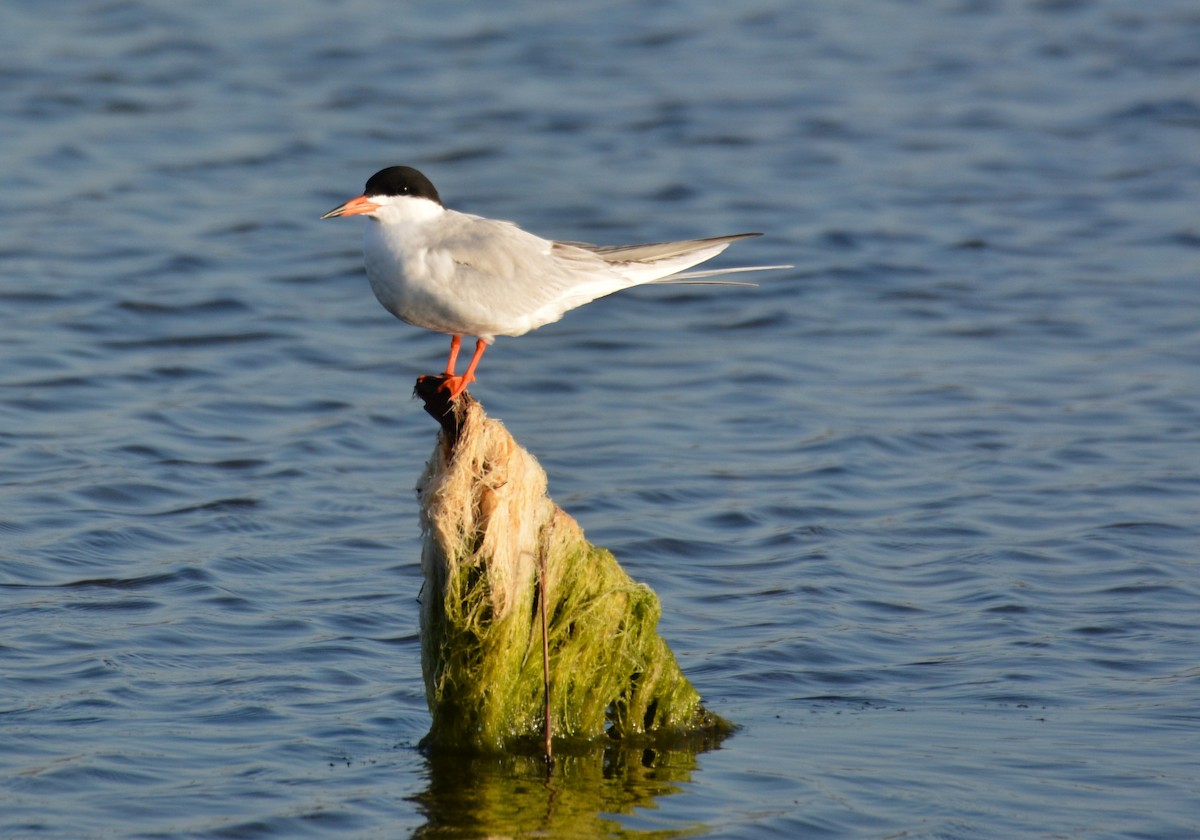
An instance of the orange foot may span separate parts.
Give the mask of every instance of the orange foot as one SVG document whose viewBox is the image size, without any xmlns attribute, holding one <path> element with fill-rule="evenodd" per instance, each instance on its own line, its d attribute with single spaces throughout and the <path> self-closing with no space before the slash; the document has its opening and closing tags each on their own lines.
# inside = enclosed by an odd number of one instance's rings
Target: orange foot
<svg viewBox="0 0 1200 840">
<path fill-rule="evenodd" d="M 439 374 L 437 375 L 422 375 L 417 377 L 418 384 L 424 387 L 436 387 L 438 391 L 449 392 L 446 397 L 446 401 L 452 401 L 465 391 L 468 384 L 474 381 L 474 377 L 459 376 L 451 374 Z"/>
<path fill-rule="evenodd" d="M 439 390 L 445 390 L 449 392 L 448 396 L 449 400 L 455 400 L 466 390 L 469 383 L 475 381 L 475 377 L 469 372 L 463 375 L 446 375 L 443 382 L 439 385 Z"/>
<path fill-rule="evenodd" d="M 470 383 L 475 381 L 475 371 L 488 344 L 483 340 L 478 338 L 473 356 L 463 375 L 459 376 L 454 373 L 454 368 L 458 353 L 461 337 L 455 334 L 452 338 L 450 355 L 443 381 L 439 389 L 449 391 L 449 400 L 454 401 L 465 391 Z"/>
</svg>

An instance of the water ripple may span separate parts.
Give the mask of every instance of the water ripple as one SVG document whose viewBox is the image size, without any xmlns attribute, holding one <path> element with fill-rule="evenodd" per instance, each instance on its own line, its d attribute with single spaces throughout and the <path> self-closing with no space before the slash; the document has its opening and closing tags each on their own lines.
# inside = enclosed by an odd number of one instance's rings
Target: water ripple
<svg viewBox="0 0 1200 840">
<path fill-rule="evenodd" d="M 251 9 L 85 0 L 54 20 L 19 2 L 6 10 L 0 73 L 6 149 L 0 253 L 0 728 L 4 836 L 282 837 L 438 833 L 437 815 L 472 813 L 445 782 L 469 777 L 514 804 L 541 778 L 428 762 L 413 748 L 428 726 L 419 659 L 420 536 L 411 489 L 433 445 L 433 426 L 410 398 L 412 378 L 444 363 L 445 339 L 398 324 L 377 306 L 362 275 L 356 228 L 316 220 L 386 162 L 425 167 L 450 204 L 560 238 L 607 242 L 764 230 L 723 259 L 798 265 L 746 289 L 648 287 L 601 300 L 521 339 L 496 341 L 472 390 L 547 467 L 552 495 L 663 600 L 660 629 L 710 706 L 744 727 L 676 783 L 657 785 L 615 762 L 601 782 L 648 789 L 651 804 L 605 822 L 608 833 L 808 836 L 1106 834 L 1189 837 L 1200 830 L 1194 806 L 1197 490 L 1200 235 L 1194 220 L 1200 19 L 1188 3 L 878 4 L 584 4 L 565 13 L 527 2 L 484 8 L 413 3 L 397 30 L 392 7 L 374 0 L 299 4 L 285 17 Z M 518 833 L 480 820 L 468 833 Z"/>
</svg>

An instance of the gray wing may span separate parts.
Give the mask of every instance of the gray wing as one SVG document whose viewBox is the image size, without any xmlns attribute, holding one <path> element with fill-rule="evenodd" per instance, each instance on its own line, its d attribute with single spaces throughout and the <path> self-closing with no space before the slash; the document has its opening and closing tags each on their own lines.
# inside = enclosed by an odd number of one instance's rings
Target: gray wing
<svg viewBox="0 0 1200 840">
<path fill-rule="evenodd" d="M 599 256 L 607 262 L 639 262 L 650 263 L 707 250 L 717 246 L 722 250 L 731 243 L 741 239 L 760 236 L 760 233 L 742 233 L 730 235 L 680 241 L 618 246 L 597 246 L 578 243 L 564 243 L 574 244 Z"/>
</svg>

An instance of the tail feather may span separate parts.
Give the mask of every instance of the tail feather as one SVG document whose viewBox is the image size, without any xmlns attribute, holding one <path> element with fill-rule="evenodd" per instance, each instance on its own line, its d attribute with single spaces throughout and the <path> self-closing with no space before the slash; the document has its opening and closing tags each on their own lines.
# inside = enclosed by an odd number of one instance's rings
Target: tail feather
<svg viewBox="0 0 1200 840">
<path fill-rule="evenodd" d="M 785 269 L 793 266 L 781 265 L 721 268 L 693 271 L 686 270 L 721 254 L 733 241 L 762 235 L 758 233 L 741 233 L 728 235 L 680 241 L 616 246 L 599 246 L 583 243 L 555 242 L 554 247 L 563 258 L 602 259 L 616 273 L 624 278 L 629 286 L 651 283 L 673 284 L 756 285 L 735 281 L 716 281 L 704 279 L 728 274 L 756 271 Z M 608 294 L 618 289 L 607 288 L 599 294 Z"/>
<path fill-rule="evenodd" d="M 686 284 L 737 285 L 744 285 L 753 286 L 758 284 L 733 281 L 706 281 L 700 278 L 704 278 L 737 273 L 774 270 L 784 270 L 794 268 L 794 265 L 779 265 L 734 267 L 685 272 L 650 281 L 652 283 L 668 284 L 677 283 Z"/>
</svg>

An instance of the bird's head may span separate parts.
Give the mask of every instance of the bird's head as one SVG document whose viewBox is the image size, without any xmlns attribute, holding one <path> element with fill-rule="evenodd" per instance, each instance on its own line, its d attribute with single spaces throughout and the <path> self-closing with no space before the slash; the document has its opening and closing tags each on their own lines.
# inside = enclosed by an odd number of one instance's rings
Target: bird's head
<svg viewBox="0 0 1200 840">
<path fill-rule="evenodd" d="M 436 189 L 430 180 L 415 168 L 404 166 L 392 166 L 375 173 L 366 183 L 363 194 L 344 203 L 323 215 L 321 219 L 355 215 L 365 215 L 376 220 L 386 222 L 416 221 L 440 214 L 444 207 Z"/>
</svg>

